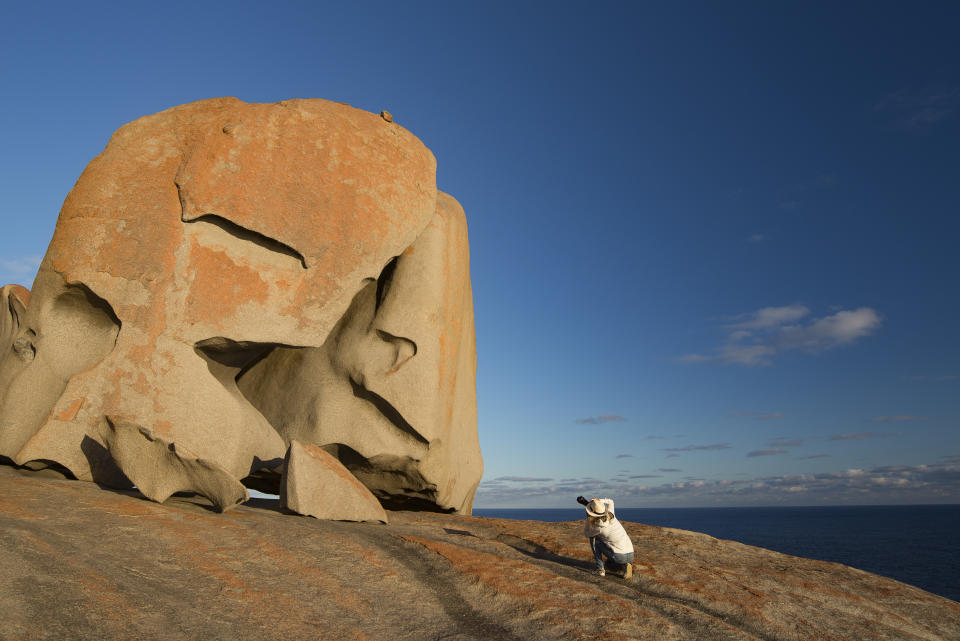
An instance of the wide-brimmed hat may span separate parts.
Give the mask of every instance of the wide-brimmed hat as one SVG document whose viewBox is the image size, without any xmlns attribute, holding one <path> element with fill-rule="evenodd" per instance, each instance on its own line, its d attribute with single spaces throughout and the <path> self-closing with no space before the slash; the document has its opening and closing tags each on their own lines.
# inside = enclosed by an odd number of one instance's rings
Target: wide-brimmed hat
<svg viewBox="0 0 960 641">
<path fill-rule="evenodd" d="M 597 499 L 592 499 L 586 506 L 586 513 L 592 517 L 597 517 L 604 516 L 607 512 L 607 504 Z"/>
</svg>

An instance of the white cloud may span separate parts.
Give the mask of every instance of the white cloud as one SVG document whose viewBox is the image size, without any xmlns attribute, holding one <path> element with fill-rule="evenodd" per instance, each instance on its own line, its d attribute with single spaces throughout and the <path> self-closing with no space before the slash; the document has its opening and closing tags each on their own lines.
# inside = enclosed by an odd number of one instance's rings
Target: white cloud
<svg viewBox="0 0 960 641">
<path fill-rule="evenodd" d="M 896 436 L 900 436 L 900 433 L 886 433 L 864 432 L 856 433 L 835 434 L 830 436 L 829 440 L 835 441 L 854 440 L 860 440 L 876 438 L 886 438 Z"/>
<path fill-rule="evenodd" d="M 714 443 L 716 444 L 702 445 L 690 445 L 682 447 L 667 448 L 663 448 L 663 451 L 670 452 L 708 451 L 712 451 L 729 449 L 731 446 L 726 443 Z"/>
<path fill-rule="evenodd" d="M 0 259 L 0 268 L 5 272 L 18 276 L 28 274 L 33 275 L 37 270 L 42 260 L 42 256 L 35 256 L 30 256 L 18 257 L 10 259 Z"/>
<path fill-rule="evenodd" d="M 960 88 L 953 86 L 928 86 L 914 92 L 900 91 L 889 94 L 875 104 L 875 110 L 892 115 L 897 126 L 910 131 L 926 131 L 939 123 L 952 117 L 960 107 Z"/>
<path fill-rule="evenodd" d="M 881 318 L 874 309 L 862 307 L 852 311 L 846 310 L 816 320 L 807 326 L 793 325 L 780 328 L 780 335 L 777 343 L 780 349 L 803 349 L 814 352 L 818 352 L 849 343 L 872 332 L 880 326 Z"/>
<path fill-rule="evenodd" d="M 780 307 L 767 307 L 748 314 L 741 315 L 736 322 L 722 326 L 726 339 L 710 354 L 690 354 L 679 357 L 679 361 L 691 363 L 711 361 L 748 366 L 763 366 L 771 364 L 775 356 L 786 351 L 797 350 L 815 354 L 849 344 L 876 331 L 882 323 L 880 315 L 874 309 L 863 307 L 853 310 L 842 310 L 827 316 L 806 320 L 811 312 L 805 305 L 791 305 Z"/>
<path fill-rule="evenodd" d="M 740 315 L 745 320 L 726 326 L 734 330 L 767 328 L 797 321 L 807 316 L 812 312 L 804 305 L 792 305 L 779 307 L 767 307 L 748 314 Z"/>
<path fill-rule="evenodd" d="M 770 447 L 780 448 L 785 447 L 800 447 L 803 443 L 802 439 L 788 439 L 785 437 L 779 437 L 766 444 Z"/>
<path fill-rule="evenodd" d="M 770 449 L 754 450 L 747 453 L 746 457 L 755 457 L 776 455 L 785 454 L 786 450 L 778 448 L 772 448 Z"/>
<path fill-rule="evenodd" d="M 632 504 L 655 505 L 707 505 L 711 504 L 768 505 L 794 501 L 798 504 L 846 504 L 912 502 L 952 502 L 960 491 L 960 462 L 950 461 L 918 466 L 887 466 L 870 469 L 851 469 L 830 473 L 781 475 L 741 479 L 695 480 L 671 482 L 654 486 L 622 482 L 605 482 L 589 479 L 576 483 L 534 486 L 481 486 L 477 496 L 477 506 L 502 507 L 523 504 L 533 506 L 566 505 L 570 497 L 582 492 L 592 492 L 613 497 L 624 507 Z"/>
<path fill-rule="evenodd" d="M 606 414 L 608 415 L 601 415 L 594 417 L 579 418 L 574 422 L 581 424 L 601 424 L 611 422 L 624 422 L 628 420 L 626 418 L 618 415 Z"/>
</svg>

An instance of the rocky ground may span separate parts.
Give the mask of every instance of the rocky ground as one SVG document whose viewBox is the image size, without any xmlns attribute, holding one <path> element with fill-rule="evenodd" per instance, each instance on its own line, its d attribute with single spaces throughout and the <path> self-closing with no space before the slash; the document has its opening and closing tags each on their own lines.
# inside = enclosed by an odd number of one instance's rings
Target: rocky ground
<svg viewBox="0 0 960 641">
<path fill-rule="evenodd" d="M 40 477 L 0 466 L 0 639 L 146 639 L 515 640 L 744 639 L 801 641 L 863 639 L 944 641 L 960 639 L 960 604 L 895 581 L 836 564 L 798 558 L 690 532 L 626 523 L 638 552 L 634 579 L 594 576 L 580 524 L 503 520 L 391 511 L 389 525 L 331 522 L 280 513 L 272 501 L 253 500 L 225 514 L 214 513 L 200 497 L 175 497 L 163 505 L 89 484 Z"/>
</svg>

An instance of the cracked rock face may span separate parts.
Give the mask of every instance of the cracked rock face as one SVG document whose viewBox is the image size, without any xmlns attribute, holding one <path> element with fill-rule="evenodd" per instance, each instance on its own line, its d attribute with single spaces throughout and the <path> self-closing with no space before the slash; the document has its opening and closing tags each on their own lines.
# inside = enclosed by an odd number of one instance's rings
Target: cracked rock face
<svg viewBox="0 0 960 641">
<path fill-rule="evenodd" d="M 127 423 L 239 480 L 263 468 L 278 469 L 292 439 L 325 447 L 385 504 L 469 513 L 482 468 L 476 431 L 474 334 L 465 219 L 457 201 L 435 190 L 435 158 L 414 135 L 380 116 L 324 100 L 294 100 L 273 104 L 249 104 L 230 98 L 194 102 L 134 121 L 116 132 L 104 151 L 90 163 L 64 202 L 54 235 L 31 291 L 4 287 L 0 307 L 0 452 L 19 464 L 52 460 L 80 479 L 123 487 L 149 464 L 151 447 L 134 457 L 112 456 L 101 427 L 105 419 Z"/>
</svg>

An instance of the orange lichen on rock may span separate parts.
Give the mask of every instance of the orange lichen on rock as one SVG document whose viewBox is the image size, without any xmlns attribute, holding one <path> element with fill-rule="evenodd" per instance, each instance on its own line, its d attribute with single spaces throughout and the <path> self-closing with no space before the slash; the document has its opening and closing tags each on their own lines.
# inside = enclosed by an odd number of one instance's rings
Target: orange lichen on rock
<svg viewBox="0 0 960 641">
<path fill-rule="evenodd" d="M 230 258 L 225 252 L 196 245 L 191 247 L 189 262 L 193 277 L 189 283 L 189 292 L 185 300 L 183 322 L 190 323 L 212 323 L 221 327 L 226 326 L 226 321 L 233 318 L 240 307 L 244 305 L 261 305 L 266 302 L 268 295 L 268 285 L 257 271 Z"/>
<path fill-rule="evenodd" d="M 952 641 L 960 637 L 960 604 L 901 583 L 836 564 L 808 560 L 690 533 L 626 522 L 638 553 L 637 564 L 656 568 L 656 575 L 637 573 L 631 580 L 593 575 L 581 524 L 474 518 L 423 512 L 396 512 L 388 525 L 308 519 L 280 513 L 275 501 L 252 501 L 224 515 L 212 514 L 198 496 L 179 496 L 160 506 L 128 493 L 101 491 L 91 484 L 41 479 L 0 465 L 0 565 L 6 569 L 0 599 L 6 605 L 5 631 L 28 640 L 38 628 L 52 638 L 155 639 L 159 641 L 198 638 L 220 641 L 266 636 L 294 639 L 483 639 L 545 641 L 553 639 L 711 641 L 810 641 Z M 736 594 L 757 596 L 760 606 L 730 612 L 729 601 Z M 682 576 L 711 588 L 694 592 L 682 589 Z"/>
<path fill-rule="evenodd" d="M 238 481 L 263 470 L 276 471 L 292 438 L 323 446 L 344 446 L 339 455 L 371 473 L 365 477 L 382 501 L 396 496 L 406 507 L 469 511 L 482 468 L 476 431 L 474 338 L 465 220 L 454 200 L 437 192 L 435 157 L 413 134 L 375 114 L 325 100 L 295 100 L 251 105 L 231 97 L 184 104 L 121 126 L 66 196 L 51 243 L 30 292 L 18 286 L 3 287 L 0 313 L 0 454 L 22 464 L 35 460 L 56 461 L 79 479 L 126 488 L 137 472 L 120 466 L 105 446 L 100 427 L 107 416 L 122 417 L 192 453 Z M 287 351 L 324 353 L 319 371 L 305 367 L 296 371 L 297 385 L 285 386 L 271 365 Z M 270 399 L 296 393 L 282 404 L 299 408 L 281 416 L 265 407 L 260 390 Z M 369 317 L 362 334 L 342 341 L 339 328 L 363 325 L 353 313 Z M 308 406 L 320 396 L 330 399 L 321 413 Z M 362 435 L 350 443 L 330 425 Z M 405 476 L 389 487 L 373 478 L 390 479 Z"/>
<path fill-rule="evenodd" d="M 586 640 L 627 641 L 649 635 L 658 638 L 688 638 L 682 629 L 663 616 L 629 600 L 550 572 L 523 561 L 416 536 L 403 536 L 408 540 L 417 543 L 438 554 L 450 562 L 457 572 L 467 575 L 500 595 L 505 595 L 517 601 L 517 607 L 531 614 L 554 630 L 563 630 L 565 638 Z"/>
<path fill-rule="evenodd" d="M 76 417 L 83 405 L 85 399 L 81 398 L 79 399 L 75 399 L 57 413 L 55 416 L 56 420 L 67 421 L 73 420 Z"/>
</svg>

